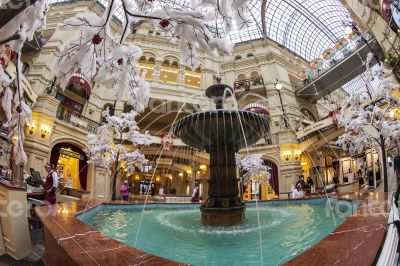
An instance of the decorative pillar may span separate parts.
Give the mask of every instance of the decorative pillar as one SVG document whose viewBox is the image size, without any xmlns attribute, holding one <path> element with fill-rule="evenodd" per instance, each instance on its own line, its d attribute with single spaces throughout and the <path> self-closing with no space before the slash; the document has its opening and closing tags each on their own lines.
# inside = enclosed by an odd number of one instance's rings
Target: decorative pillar
<svg viewBox="0 0 400 266">
<path fill-rule="evenodd" d="M 207 69 L 202 69 L 202 73 L 201 80 L 202 88 L 207 88 L 213 84 L 213 72 L 211 70 Z"/>
<path fill-rule="evenodd" d="M 156 60 L 156 63 L 154 68 L 153 77 L 153 81 L 159 81 L 160 79 L 161 66 L 162 62 L 161 60 Z"/>
<path fill-rule="evenodd" d="M 373 169 L 373 182 L 375 190 L 376 188 L 376 174 L 375 159 L 374 152 L 376 151 L 372 150 L 371 153 L 372 171 Z"/>
<path fill-rule="evenodd" d="M 343 184 L 344 171 L 343 166 L 342 159 L 339 159 L 339 169 L 340 167 L 339 182 L 341 184 Z"/>
<path fill-rule="evenodd" d="M 184 86 L 185 84 L 185 72 L 186 68 L 185 65 L 180 64 L 179 66 L 178 75 L 178 81 L 177 79 L 178 85 L 180 85 Z"/>
</svg>

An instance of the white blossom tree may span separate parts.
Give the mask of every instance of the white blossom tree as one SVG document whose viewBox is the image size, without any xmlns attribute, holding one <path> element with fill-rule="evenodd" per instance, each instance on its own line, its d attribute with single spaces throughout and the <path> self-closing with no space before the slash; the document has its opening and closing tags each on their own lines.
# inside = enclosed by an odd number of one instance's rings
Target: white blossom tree
<svg viewBox="0 0 400 266">
<path fill-rule="evenodd" d="M 394 90 L 399 89 L 400 86 L 392 81 L 391 71 L 382 65 L 375 69 L 371 68 L 367 68 L 367 78 L 374 89 L 366 86 L 366 92 L 352 94 L 343 105 L 341 111 L 337 116 L 338 121 L 340 125 L 345 127 L 345 133 L 339 137 L 337 143 L 340 145 L 352 155 L 363 154 L 366 149 L 372 148 L 380 150 L 382 161 L 384 181 L 384 191 L 388 191 L 388 179 L 386 149 L 400 139 L 400 119 L 394 115 L 394 110 L 400 107 L 399 102 L 393 95 Z M 366 65 L 369 66 L 369 60 Z"/>
<path fill-rule="evenodd" d="M 75 73 L 79 72 L 94 83 L 97 82 L 116 90 L 117 100 L 120 100 L 125 91 L 129 91 L 128 102 L 133 105 L 136 111 L 142 111 L 141 98 L 148 95 L 148 84 L 141 78 L 137 60 L 141 54 L 141 49 L 135 45 L 131 44 L 127 45 L 124 41 L 131 31 L 130 26 L 133 22 L 146 21 L 153 22 L 157 31 L 168 38 L 178 38 L 181 55 L 181 63 L 186 65 L 193 69 L 198 68 L 199 62 L 196 51 L 199 47 L 211 56 L 216 57 L 225 53 L 230 53 L 233 46 L 229 41 L 214 37 L 209 28 L 209 24 L 219 21 L 225 33 L 229 33 L 234 24 L 241 28 L 249 25 L 247 0 L 241 1 L 231 0 L 225 1 L 213 0 L 193 1 L 191 6 L 189 2 L 184 7 L 176 3 L 164 0 L 137 0 L 133 1 L 123 0 L 110 0 L 104 14 L 100 17 L 96 14 L 90 12 L 80 13 L 73 18 L 68 19 L 59 26 L 61 30 L 79 32 L 79 35 L 66 42 L 60 53 L 54 73 L 63 88 Z M 123 12 L 122 21 L 122 32 L 111 32 L 110 24 L 117 8 L 121 8 Z"/>
<path fill-rule="evenodd" d="M 4 0 L 0 2 L 0 84 L 0 90 L 1 106 L 11 127 L 9 134 L 9 138 L 16 138 L 16 141 L 13 152 L 15 156 L 15 163 L 19 165 L 27 162 L 27 157 L 23 149 L 24 133 L 24 126 L 27 120 L 31 120 L 31 111 L 29 107 L 23 100 L 24 89 L 22 85 L 22 75 L 21 50 L 25 41 L 32 39 L 36 29 L 45 25 L 45 13 L 47 6 L 47 0 L 41 0 L 23 1 L 16 3 Z M 7 68 L 10 62 L 15 60 L 15 73 L 8 72 Z M 14 92 L 9 86 L 14 86 Z"/>
<path fill-rule="evenodd" d="M 138 46 L 131 44 L 126 44 L 125 40 L 130 32 L 130 24 L 145 20 L 153 22 L 157 31 L 169 38 L 179 38 L 181 54 L 181 62 L 194 70 L 200 64 L 196 52 L 197 48 L 201 48 L 211 56 L 216 57 L 224 53 L 229 53 L 233 46 L 230 42 L 217 38 L 209 31 L 207 23 L 220 21 L 226 33 L 230 31 L 234 23 L 240 27 L 246 27 L 249 23 L 247 1 L 238 1 L 233 0 L 225 1 L 211 0 L 203 1 L 193 1 L 192 5 L 180 6 L 169 1 L 137 0 L 133 1 L 123 0 L 110 0 L 102 16 L 90 12 L 80 13 L 73 18 L 68 19 L 59 25 L 61 30 L 79 32 L 79 35 L 66 42 L 60 53 L 56 64 L 54 73 L 62 88 L 66 86 L 73 75 L 78 72 L 95 83 L 100 83 L 105 87 L 114 89 L 118 100 L 128 92 L 127 102 L 133 106 L 133 110 L 137 112 L 143 111 L 147 105 L 149 97 L 149 86 L 140 75 L 141 71 L 137 64 L 137 60 L 141 55 L 141 50 Z M 121 160 L 127 161 L 131 160 L 135 162 L 135 158 L 143 159 L 138 152 L 127 157 L 122 145 L 115 145 L 115 136 L 107 136 L 106 132 L 111 131 L 110 127 L 115 127 L 116 121 L 124 121 L 128 114 L 121 114 L 120 118 L 105 114 L 107 121 L 105 125 L 99 128 L 97 135 L 90 135 L 87 151 L 91 162 L 105 167 L 111 171 L 113 178 L 113 200 L 115 196 L 115 189 L 116 179 L 121 168 Z M 122 33 L 112 32 L 110 24 L 117 8 L 122 8 L 123 12 L 122 25 Z M 131 137 L 131 141 L 136 142 L 138 138 L 145 143 L 143 136 L 137 130 Z M 117 128 L 112 130 L 119 134 L 121 128 L 118 124 Z M 132 124 L 136 115 L 130 115 Z M 138 164 L 143 161 L 139 160 Z"/>
<path fill-rule="evenodd" d="M 135 119 L 138 113 L 134 111 L 117 116 L 109 114 L 109 110 L 107 109 L 101 113 L 106 121 L 104 124 L 97 129 L 97 133 L 88 135 L 88 145 L 85 151 L 89 158 L 88 164 L 89 163 L 106 168 L 109 172 L 112 178 L 112 199 L 116 200 L 116 186 L 118 177 L 125 168 L 128 174 L 132 174 L 135 170 L 140 169 L 148 162 L 144 155 L 139 152 L 138 147 L 148 145 L 150 144 L 150 137 L 147 132 L 143 133 L 140 132 Z"/>
<path fill-rule="evenodd" d="M 73 75 L 78 72 L 94 83 L 101 83 L 106 87 L 115 89 L 118 101 L 128 91 L 128 101 L 133 107 L 134 111 L 140 112 L 145 109 L 149 96 L 149 86 L 141 76 L 137 61 L 141 54 L 141 49 L 134 44 L 126 44 L 125 40 L 131 31 L 130 26 L 134 23 L 142 21 L 150 21 L 154 23 L 157 31 L 168 38 L 179 38 L 181 54 L 181 62 L 193 69 L 197 68 L 199 62 L 196 50 L 200 48 L 213 57 L 230 52 L 233 46 L 228 40 L 219 38 L 218 31 L 227 34 L 233 29 L 234 25 L 241 30 L 250 25 L 248 0 L 228 0 L 224 1 L 216 0 L 194 0 L 182 5 L 174 1 L 162 0 L 110 0 L 102 16 L 90 12 L 80 13 L 60 24 L 60 29 L 78 32 L 78 36 L 66 41 L 65 45 L 61 49 L 57 62 L 54 68 L 54 74 L 63 89 Z M 2 101 L 1 105 L 12 126 L 10 137 L 19 137 L 15 147 L 16 163 L 26 163 L 27 159 L 23 147 L 23 125 L 30 119 L 31 111 L 23 101 L 23 88 L 21 82 L 22 77 L 21 50 L 25 41 L 32 39 L 36 29 L 45 25 L 45 14 L 47 7 L 47 0 L 37 0 L 25 1 L 18 9 L 12 8 L 10 0 L 0 0 L 0 14 L 4 15 L 0 19 L 0 51 L 6 43 L 16 55 L 16 75 L 5 72 L 5 67 L 0 68 L 0 86 Z M 112 32 L 109 26 L 118 7 L 122 9 L 122 32 Z M 13 81 L 17 89 L 14 94 L 9 87 Z M 90 147 L 99 148 L 92 137 Z M 90 161 L 95 162 L 98 158 L 93 153 Z M 219 25 L 215 32 L 211 32 L 208 28 L 214 28 Z M 126 114 L 118 119 L 123 119 Z"/>
<path fill-rule="evenodd" d="M 242 156 L 236 153 L 236 165 L 241 171 L 243 173 L 242 178 L 242 182 L 246 187 L 250 182 L 254 182 L 258 185 L 263 184 L 267 185 L 270 178 L 270 172 L 271 168 L 265 165 L 262 158 L 262 154 L 255 154 L 242 157 Z"/>
</svg>

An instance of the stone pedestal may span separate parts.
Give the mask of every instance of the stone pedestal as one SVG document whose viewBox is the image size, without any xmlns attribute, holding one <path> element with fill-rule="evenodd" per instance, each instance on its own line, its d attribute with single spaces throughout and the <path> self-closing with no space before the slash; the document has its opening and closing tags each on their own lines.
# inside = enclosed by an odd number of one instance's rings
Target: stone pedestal
<svg viewBox="0 0 400 266">
<path fill-rule="evenodd" d="M 215 226 L 228 226 L 235 225 L 241 223 L 245 220 L 245 207 L 244 203 L 240 203 L 243 205 L 227 208 L 208 208 L 204 205 L 200 207 L 202 223 L 206 225 Z"/>
<path fill-rule="evenodd" d="M 236 174 L 235 149 L 232 146 L 222 145 L 215 147 L 211 147 L 208 152 L 210 153 L 210 176 L 208 193 L 208 197 L 204 205 L 200 208 L 202 213 L 202 222 L 208 225 L 231 225 L 240 222 L 244 219 L 244 205 L 239 198 L 238 181 Z"/>
</svg>

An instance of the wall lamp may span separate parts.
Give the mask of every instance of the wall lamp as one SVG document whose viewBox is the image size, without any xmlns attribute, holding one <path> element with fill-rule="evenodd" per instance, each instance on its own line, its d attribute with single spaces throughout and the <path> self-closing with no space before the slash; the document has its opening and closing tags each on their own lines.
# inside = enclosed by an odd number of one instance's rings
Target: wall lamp
<svg viewBox="0 0 400 266">
<path fill-rule="evenodd" d="M 33 121 L 32 123 L 29 122 L 26 124 L 27 130 L 31 136 L 33 134 L 36 127 L 36 125 Z"/>
<path fill-rule="evenodd" d="M 289 150 L 285 151 L 284 151 L 282 155 L 285 160 L 288 161 L 290 159 L 291 155 L 291 151 Z"/>
<path fill-rule="evenodd" d="M 275 83 L 274 81 L 274 85 L 278 92 L 278 94 L 280 101 L 282 112 L 282 116 L 284 121 L 285 127 L 285 129 L 289 129 L 288 119 L 287 118 L 285 110 L 283 106 L 282 96 L 281 95 L 281 91 L 283 87 L 282 82 L 281 84 L 277 78 Z"/>
<path fill-rule="evenodd" d="M 41 124 L 40 130 L 42 139 L 43 138 L 45 138 L 47 134 L 51 133 L 50 132 L 50 130 L 49 126 L 43 124 L 42 126 Z"/>
<path fill-rule="evenodd" d="M 301 150 L 298 150 L 294 151 L 294 156 L 295 160 L 299 160 L 299 159 L 301 155 Z"/>
<path fill-rule="evenodd" d="M 204 171 L 207 169 L 207 165 L 200 165 L 200 167 L 199 168 Z"/>
<path fill-rule="evenodd" d="M 283 87 L 282 83 L 280 83 L 277 79 L 275 83 L 274 81 L 274 85 L 276 89 L 280 91 Z"/>
</svg>

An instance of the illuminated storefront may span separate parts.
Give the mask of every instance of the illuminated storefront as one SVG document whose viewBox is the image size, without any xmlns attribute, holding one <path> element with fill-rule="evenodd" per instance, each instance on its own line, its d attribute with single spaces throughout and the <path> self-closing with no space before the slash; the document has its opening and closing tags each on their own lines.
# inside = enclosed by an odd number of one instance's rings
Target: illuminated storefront
<svg viewBox="0 0 400 266">
<path fill-rule="evenodd" d="M 60 177 L 61 182 L 65 183 L 65 186 L 75 189 L 80 190 L 87 190 L 87 158 L 83 151 L 79 148 L 74 145 L 66 143 L 59 143 L 54 146 L 51 153 L 50 163 L 54 166 L 56 170 Z"/>
</svg>

